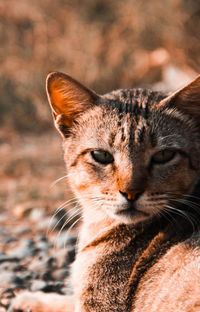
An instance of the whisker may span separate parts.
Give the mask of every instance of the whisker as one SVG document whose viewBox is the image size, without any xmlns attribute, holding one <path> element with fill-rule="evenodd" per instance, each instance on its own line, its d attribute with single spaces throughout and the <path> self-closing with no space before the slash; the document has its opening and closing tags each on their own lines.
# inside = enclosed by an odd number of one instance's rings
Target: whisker
<svg viewBox="0 0 200 312">
<path fill-rule="evenodd" d="M 177 202 L 185 205 L 191 207 L 189 208 L 193 208 L 196 212 L 200 214 L 200 205 L 196 203 L 194 203 L 194 202 L 187 199 L 172 199 Z"/>
<path fill-rule="evenodd" d="M 200 201 L 200 197 L 190 194 L 179 194 L 178 190 L 177 192 L 173 191 L 175 192 L 166 192 L 167 195 L 174 196 L 176 195 L 177 196 L 178 195 L 179 200 L 181 195 L 183 197 L 193 198 L 199 201 Z M 178 197 L 174 197 L 176 198 Z"/>
<path fill-rule="evenodd" d="M 200 201 L 200 197 L 196 196 L 191 194 L 192 195 L 188 194 L 183 194 L 184 197 L 187 197 L 197 199 Z"/>
<path fill-rule="evenodd" d="M 53 229 L 52 231 L 51 229 L 51 225 L 53 220 L 56 216 L 62 209 L 67 208 L 67 206 L 71 206 L 72 205 L 77 204 L 79 203 L 79 199 L 78 201 L 77 197 L 74 197 L 69 200 L 65 202 L 58 207 L 55 212 L 51 218 L 49 222 L 49 225 L 46 232 L 46 236 L 48 236 L 50 231 L 51 230 L 52 232 L 55 228 L 56 226 L 55 224 Z M 96 201 L 101 199 L 102 198 L 98 196 L 94 196 L 90 199 L 94 202 L 98 202 Z M 87 199 L 89 199 L 89 195 L 92 195 L 90 194 L 85 194 L 87 195 L 82 195 L 82 198 Z M 68 213 L 72 210 L 71 209 L 67 211 L 69 212 Z M 58 223 L 61 221 L 56 222 Z M 74 209 L 74 208 L 75 207 L 71 208 Z M 62 217 L 64 218 L 63 215 Z"/>
<path fill-rule="evenodd" d="M 68 235 L 72 228 L 82 219 L 84 218 L 81 216 L 76 220 L 75 220 L 71 226 L 69 228 L 66 233 L 66 235 Z M 64 250 L 66 247 L 66 241 L 64 244 Z"/>
<path fill-rule="evenodd" d="M 162 140 L 163 140 L 169 137 L 175 137 L 173 136 L 177 137 L 177 135 L 173 134 L 169 134 L 171 135 L 166 135 L 166 136 L 159 138 Z"/>
<path fill-rule="evenodd" d="M 58 243 L 59 237 L 63 230 L 70 221 L 74 219 L 72 218 L 74 218 L 80 214 L 81 210 L 81 208 L 79 208 L 76 212 L 65 221 L 58 233 L 55 239 L 54 246 L 55 249 L 58 249 L 56 248 Z"/>
<path fill-rule="evenodd" d="M 78 208 L 76 212 L 75 210 L 75 213 L 67 219 L 60 230 L 58 234 L 58 238 L 59 237 L 62 231 L 67 224 L 68 223 L 72 220 L 79 215 L 82 210 L 81 208 Z M 93 205 L 89 206 L 91 207 L 89 208 L 94 207 L 96 206 L 97 208 L 97 202 L 93 202 Z"/>
<path fill-rule="evenodd" d="M 66 210 L 66 211 L 62 217 L 61 215 L 61 217 L 54 226 L 52 230 L 51 228 L 52 233 L 56 228 L 57 226 L 68 214 L 71 214 L 69 213 L 77 208 L 77 204 L 76 206 L 70 209 L 71 210 Z M 63 209 L 64 211 L 64 208 Z"/>
<path fill-rule="evenodd" d="M 170 220 L 168 221 L 173 223 L 171 224 L 174 224 L 176 227 L 177 225 L 176 219 L 169 213 L 169 211 L 168 207 L 165 206 L 162 208 L 164 213 L 162 214 L 168 219 L 166 220 Z M 169 217 L 171 217 L 171 221 L 170 218 Z M 167 213 L 167 217 L 166 215 Z"/>
<path fill-rule="evenodd" d="M 61 177 L 57 179 L 53 182 L 52 182 L 50 186 L 51 188 L 56 185 L 56 184 L 62 180 L 67 178 L 73 174 L 71 173 L 72 174 L 68 174 Z"/>
<path fill-rule="evenodd" d="M 169 205 L 166 205 L 166 207 L 173 211 L 175 213 L 179 215 L 184 217 L 185 219 L 189 221 L 192 226 L 193 230 L 194 233 L 195 230 L 195 224 L 196 220 L 193 219 L 192 216 L 187 215 L 187 213 L 179 209 L 173 207 Z M 194 224 L 193 222 L 194 220 Z"/>
<path fill-rule="evenodd" d="M 60 230 L 61 233 L 62 231 L 67 224 L 76 217 L 76 215 L 80 214 L 81 210 L 81 208 L 79 208 L 75 210 L 65 221 L 63 225 Z M 76 206 L 75 208 L 77 208 Z"/>
<path fill-rule="evenodd" d="M 69 200 L 68 200 L 62 204 L 56 209 L 55 213 L 59 212 L 59 210 L 63 209 L 63 208 L 67 206 L 65 205 L 71 204 L 77 201 L 78 201 L 76 197 L 73 198 Z"/>
<path fill-rule="evenodd" d="M 76 203 L 77 199 L 76 198 L 72 198 L 74 199 L 71 199 L 65 202 L 58 207 L 55 212 L 52 216 L 49 222 L 48 229 L 47 227 L 46 235 L 48 236 L 51 226 L 53 220 L 60 211 L 70 205 Z"/>
<path fill-rule="evenodd" d="M 103 199 L 102 196 L 98 195 L 100 196 L 93 196 L 92 195 L 91 200 L 96 202 L 97 201 L 101 201 Z"/>
<path fill-rule="evenodd" d="M 54 215 L 52 216 L 51 220 L 63 209 L 67 206 L 74 204 L 76 204 L 75 207 L 71 208 L 71 209 L 66 211 L 66 212 L 56 223 L 51 231 L 55 230 L 56 226 L 60 223 L 59 222 L 63 220 L 67 214 L 71 211 L 73 211 L 73 213 L 65 220 L 56 237 L 54 241 L 54 248 L 57 248 L 59 238 L 62 232 L 69 222 L 70 222 L 74 219 L 81 214 L 82 209 L 80 206 L 77 210 L 77 208 L 79 205 L 79 200 L 76 198 L 74 198 L 69 200 L 60 206 L 58 208 Z M 92 203 L 93 204 L 89 206 L 91 207 L 99 207 L 99 203 L 102 201 L 102 197 L 100 196 L 95 196 L 91 194 L 85 194 L 87 195 L 82 195 L 82 198 L 85 199 L 89 199 Z M 67 233 L 69 229 L 71 229 L 71 225 L 67 231 Z M 79 218 L 79 219 L 82 218 L 82 214 Z M 76 223 L 79 221 L 75 220 Z M 74 224 L 73 222 L 72 227 Z"/>
</svg>

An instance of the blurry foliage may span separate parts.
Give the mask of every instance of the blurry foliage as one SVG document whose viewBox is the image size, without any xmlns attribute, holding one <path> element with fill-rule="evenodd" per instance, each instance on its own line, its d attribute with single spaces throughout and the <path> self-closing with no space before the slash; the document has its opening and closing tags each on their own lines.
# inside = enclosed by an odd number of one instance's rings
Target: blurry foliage
<svg viewBox="0 0 200 312">
<path fill-rule="evenodd" d="M 199 1 L 191 0 L 165 0 L 161 1 L 153 0 L 149 1 L 139 0 L 55 0 L 33 0 L 0 0 L 0 123 L 19 131 L 35 131 L 48 129 L 50 115 L 45 94 L 44 80 L 49 71 L 62 71 L 68 73 L 97 91 L 101 93 L 120 87 L 130 87 L 138 85 L 147 86 L 162 80 L 163 70 L 167 64 L 174 64 L 182 69 L 191 68 L 196 72 L 200 71 L 200 41 L 199 37 L 200 23 L 200 6 Z"/>
<path fill-rule="evenodd" d="M 5 76 L 0 76 L 0 88 L 1 100 L 0 113 L 1 111 L 0 118 L 0 123 L 5 124 L 11 128 L 18 131 L 30 131 L 37 130 L 37 122 L 39 122 L 39 117 L 37 116 L 36 107 L 32 101 L 31 94 L 28 96 L 22 86 L 21 90 L 18 90 L 18 88 L 13 81 Z"/>
</svg>

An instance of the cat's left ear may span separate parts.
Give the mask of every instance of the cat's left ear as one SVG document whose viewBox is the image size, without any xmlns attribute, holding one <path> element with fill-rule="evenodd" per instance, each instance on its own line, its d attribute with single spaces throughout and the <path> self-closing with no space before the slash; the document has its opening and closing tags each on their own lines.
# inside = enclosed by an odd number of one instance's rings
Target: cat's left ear
<svg viewBox="0 0 200 312">
<path fill-rule="evenodd" d="M 200 75 L 198 75 L 195 79 L 184 87 L 174 93 L 161 101 L 159 105 L 159 107 L 168 108 L 177 108 L 178 110 L 179 111 L 192 117 L 198 121 L 199 124 L 200 122 Z"/>
<path fill-rule="evenodd" d="M 79 115 L 80 115 L 84 112 L 96 104 L 97 104 L 99 97 L 97 94 L 66 74 L 58 72 L 53 72 L 48 75 L 46 83 L 47 94 L 54 118 L 56 127 L 63 137 L 68 137 L 70 134 L 70 130 Z"/>
</svg>

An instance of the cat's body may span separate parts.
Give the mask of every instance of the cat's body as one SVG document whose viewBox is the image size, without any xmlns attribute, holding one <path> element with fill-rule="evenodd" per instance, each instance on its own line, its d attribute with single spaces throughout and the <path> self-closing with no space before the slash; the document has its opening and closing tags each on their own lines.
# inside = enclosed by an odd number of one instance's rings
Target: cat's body
<svg viewBox="0 0 200 312">
<path fill-rule="evenodd" d="M 68 299 L 63 298 L 61 308 L 50 302 L 34 309 L 23 296 L 16 299 L 13 305 L 15 309 L 19 308 L 30 307 L 34 311 L 45 311 L 105 312 L 110 311 L 125 312 L 173 312 L 191 312 L 200 311 L 200 236 L 198 232 L 200 227 L 199 186 L 200 162 L 200 81 L 199 77 L 189 85 L 169 97 L 157 92 L 144 89 L 119 90 L 100 97 L 64 74 L 54 73 L 49 77 L 47 87 L 56 125 L 64 139 L 65 160 L 71 186 L 82 207 L 83 220 L 78 247 L 78 251 L 72 272 L 74 295 L 74 307 L 70 307 Z"/>
<path fill-rule="evenodd" d="M 139 312 L 174 311 L 180 312 L 187 311 L 199 311 L 200 307 L 200 302 L 199 298 L 200 294 L 200 256 L 199 241 L 194 240 L 192 245 L 190 239 L 178 244 L 172 233 L 163 233 L 162 231 L 156 235 L 152 231 L 135 236 L 136 234 L 134 228 L 130 226 L 119 226 L 119 228 L 113 229 L 109 240 L 105 242 L 93 242 L 94 245 L 83 251 L 78 256 L 74 267 L 75 273 L 74 279 L 75 281 L 77 311 L 97 311 L 101 312 L 106 311 L 135 311 Z M 172 241 L 176 244 L 170 248 Z"/>
</svg>

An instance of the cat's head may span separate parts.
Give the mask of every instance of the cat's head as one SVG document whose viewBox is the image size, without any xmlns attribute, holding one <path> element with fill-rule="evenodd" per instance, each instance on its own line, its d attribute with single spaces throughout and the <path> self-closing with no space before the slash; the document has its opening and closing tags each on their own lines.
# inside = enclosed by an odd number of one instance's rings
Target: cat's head
<svg viewBox="0 0 200 312">
<path fill-rule="evenodd" d="M 94 221 L 100 218 L 106 217 L 126 223 L 135 223 L 163 213 L 178 213 L 177 204 L 193 201 L 191 195 L 196 184 L 200 170 L 200 75 L 186 87 L 167 97 L 160 93 L 144 89 L 131 89 L 114 91 L 103 96 L 98 95 L 85 87 L 67 75 L 60 73 L 51 73 L 47 79 L 47 91 L 55 122 L 56 127 L 62 135 L 64 142 L 65 159 L 71 187 L 83 207 L 85 217 Z"/>
</svg>

